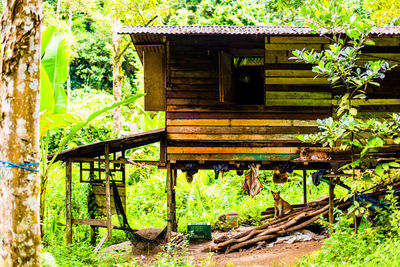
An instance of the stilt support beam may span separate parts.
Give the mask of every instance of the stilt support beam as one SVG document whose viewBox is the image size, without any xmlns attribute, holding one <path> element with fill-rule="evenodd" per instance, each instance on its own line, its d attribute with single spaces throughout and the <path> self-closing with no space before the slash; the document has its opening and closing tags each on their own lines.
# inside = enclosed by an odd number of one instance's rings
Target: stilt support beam
<svg viewBox="0 0 400 267">
<path fill-rule="evenodd" d="M 111 216 L 111 212 L 110 183 L 109 164 L 109 144 L 105 144 L 105 171 L 106 187 L 105 185 L 106 193 L 106 207 L 107 227 L 107 236 L 108 240 L 112 240 L 112 233 Z"/>
<path fill-rule="evenodd" d="M 176 210 L 175 191 L 175 187 L 176 171 L 172 169 L 171 164 L 169 161 L 167 164 L 167 239 L 170 240 L 172 231 L 176 231 Z"/>
<path fill-rule="evenodd" d="M 71 199 L 72 193 L 71 195 L 72 187 L 72 163 L 71 159 L 67 159 L 66 164 L 66 243 L 68 244 L 72 243 L 72 218 L 71 203 Z"/>
<path fill-rule="evenodd" d="M 331 230 L 332 230 L 332 226 L 334 222 L 334 216 L 333 212 L 334 206 L 334 200 L 335 196 L 334 192 L 335 182 L 334 177 L 329 177 L 329 221 Z"/>
<path fill-rule="evenodd" d="M 173 188 L 172 192 L 173 216 L 173 224 L 172 231 L 177 232 L 177 226 L 176 209 L 176 194 L 175 187 L 177 184 L 177 169 L 174 169 L 173 172 Z"/>
<path fill-rule="evenodd" d="M 307 175 L 306 170 L 303 170 L 303 203 L 306 204 L 307 202 Z"/>
</svg>

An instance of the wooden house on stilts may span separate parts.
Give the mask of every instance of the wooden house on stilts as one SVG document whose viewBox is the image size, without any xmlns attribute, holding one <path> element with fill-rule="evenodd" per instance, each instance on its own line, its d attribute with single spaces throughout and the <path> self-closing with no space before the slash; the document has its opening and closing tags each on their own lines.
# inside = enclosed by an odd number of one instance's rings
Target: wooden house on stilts
<svg viewBox="0 0 400 267">
<path fill-rule="evenodd" d="M 218 163 L 226 163 L 230 170 L 247 169 L 249 163 L 259 163 L 262 169 L 273 169 L 279 164 L 291 162 L 299 169 L 328 169 L 335 170 L 350 160 L 350 153 L 317 145 L 303 143 L 296 137 L 300 134 L 314 133 L 318 131 L 316 120 L 333 116 L 338 96 L 344 93 L 332 87 L 325 77 L 316 77 L 310 66 L 289 59 L 295 49 L 309 49 L 320 50 L 329 45 L 329 39 L 311 33 L 308 27 L 240 26 L 152 26 L 148 27 L 125 27 L 119 34 L 129 34 L 144 66 L 145 111 L 166 111 L 166 129 L 156 137 L 161 139 L 159 168 L 167 168 L 168 231 L 176 230 L 175 198 L 176 170 L 187 170 L 188 166 L 193 169 L 211 169 Z M 370 88 L 367 100 L 356 100 L 360 116 L 368 116 L 372 113 L 382 117 L 394 112 L 400 112 L 400 67 L 390 71 L 379 87 Z M 375 27 L 370 34 L 376 45 L 365 47 L 360 61 L 383 59 L 394 65 L 400 63 L 400 27 Z M 296 161 L 304 146 L 311 151 L 325 151 L 331 159 L 314 161 Z M 395 147 L 389 151 L 391 157 L 400 158 L 400 150 Z M 71 161 L 65 153 L 63 160 Z M 101 155 L 108 155 L 107 150 Z M 67 220 L 71 220 L 70 213 Z"/>
</svg>

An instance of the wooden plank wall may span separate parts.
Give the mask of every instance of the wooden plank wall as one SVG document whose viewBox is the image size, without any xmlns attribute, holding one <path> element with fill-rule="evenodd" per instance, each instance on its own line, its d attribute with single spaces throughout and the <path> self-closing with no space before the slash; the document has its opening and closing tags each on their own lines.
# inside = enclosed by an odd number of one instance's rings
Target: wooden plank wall
<svg viewBox="0 0 400 267">
<path fill-rule="evenodd" d="M 170 39 L 168 44 L 167 75 L 167 159 L 172 160 L 287 160 L 298 157 L 298 149 L 305 145 L 297 139 L 296 135 L 317 132 L 315 119 L 330 117 L 335 104 L 334 96 L 340 92 L 331 91 L 330 87 L 324 78 L 315 78 L 310 65 L 301 64 L 289 59 L 292 50 L 305 48 L 320 49 L 329 43 L 323 37 L 270 37 L 260 40 L 227 38 L 207 37 Z M 220 50 L 228 51 L 233 54 L 249 54 L 265 56 L 265 75 L 266 105 L 236 105 L 219 102 L 218 88 L 218 54 Z M 399 110 L 399 98 L 385 100 L 391 90 L 396 90 L 395 97 L 399 96 L 398 79 L 395 72 L 392 78 L 396 80 L 389 81 L 382 88 L 374 88 L 373 95 L 377 97 L 361 103 L 360 109 L 364 112 L 375 111 L 381 112 Z M 377 43 L 386 46 L 393 45 L 390 56 L 397 56 L 396 45 L 397 39 L 391 42 L 383 41 Z M 376 55 L 376 51 L 368 50 L 362 61 Z M 378 49 L 379 54 L 385 50 Z M 376 104 L 372 109 L 370 103 Z"/>
<path fill-rule="evenodd" d="M 95 203 L 97 206 L 97 214 L 100 216 L 105 216 L 106 214 L 106 196 L 105 185 L 104 183 L 94 184 L 93 182 L 92 186 L 95 197 Z M 119 194 L 124 210 L 126 210 L 126 189 L 125 184 L 117 184 L 117 186 Z M 114 197 L 113 191 L 111 186 L 110 195 L 111 199 L 110 203 L 111 205 L 111 213 L 113 214 L 117 214 L 116 210 L 113 195 Z"/>
<path fill-rule="evenodd" d="M 388 115 L 394 112 L 400 112 L 400 68 L 397 67 L 385 74 L 384 80 L 376 80 L 380 83 L 380 87 L 372 86 L 368 88 L 368 100 L 359 100 L 355 102 L 359 105 L 360 116 L 370 117 L 372 113 L 380 117 L 388 117 Z M 378 37 L 370 38 L 375 42 L 375 46 L 369 46 L 364 48 L 364 52 L 360 59 L 360 64 L 371 60 L 385 59 L 391 66 L 400 65 L 400 36 L 393 37 L 383 36 L 378 38 Z"/>
</svg>

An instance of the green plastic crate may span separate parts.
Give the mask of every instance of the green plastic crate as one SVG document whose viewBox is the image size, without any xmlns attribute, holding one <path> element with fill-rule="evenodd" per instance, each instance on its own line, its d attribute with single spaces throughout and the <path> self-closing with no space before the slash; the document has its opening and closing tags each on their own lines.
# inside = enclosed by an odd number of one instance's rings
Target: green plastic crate
<svg viewBox="0 0 400 267">
<path fill-rule="evenodd" d="M 188 223 L 187 226 L 187 230 L 188 234 L 191 234 L 190 239 L 193 240 L 210 240 L 212 239 L 211 230 L 211 224 L 208 222 L 204 223 Z"/>
</svg>

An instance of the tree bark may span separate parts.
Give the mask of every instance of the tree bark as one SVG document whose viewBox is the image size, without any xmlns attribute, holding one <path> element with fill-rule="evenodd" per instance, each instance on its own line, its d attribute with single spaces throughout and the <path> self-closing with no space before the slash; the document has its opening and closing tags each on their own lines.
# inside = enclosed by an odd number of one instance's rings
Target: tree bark
<svg viewBox="0 0 400 267">
<path fill-rule="evenodd" d="M 0 160 L 18 164 L 36 163 L 40 161 L 39 140 L 40 96 L 39 92 L 40 78 L 40 43 L 43 12 L 41 0 L 5 0 L 3 4 L 3 13 L 1 19 L 1 49 L 0 68 L 1 72 L 0 85 Z M 0 167 L 0 266 L 41 266 L 40 248 L 41 244 L 39 225 L 39 189 L 40 181 L 39 172 L 36 172 L 15 167 L 8 168 Z M 33 165 L 34 169 L 39 167 Z"/>
<path fill-rule="evenodd" d="M 113 90 L 114 102 L 118 102 L 121 101 L 121 76 L 120 72 L 121 66 L 121 52 L 119 48 L 120 44 L 120 38 L 118 34 L 118 30 L 120 29 L 121 25 L 120 18 L 115 14 L 113 21 L 112 27 L 113 33 Z M 121 122 L 122 120 L 121 107 L 119 106 L 114 109 L 113 114 L 114 129 L 120 137 L 122 128 Z"/>
</svg>

